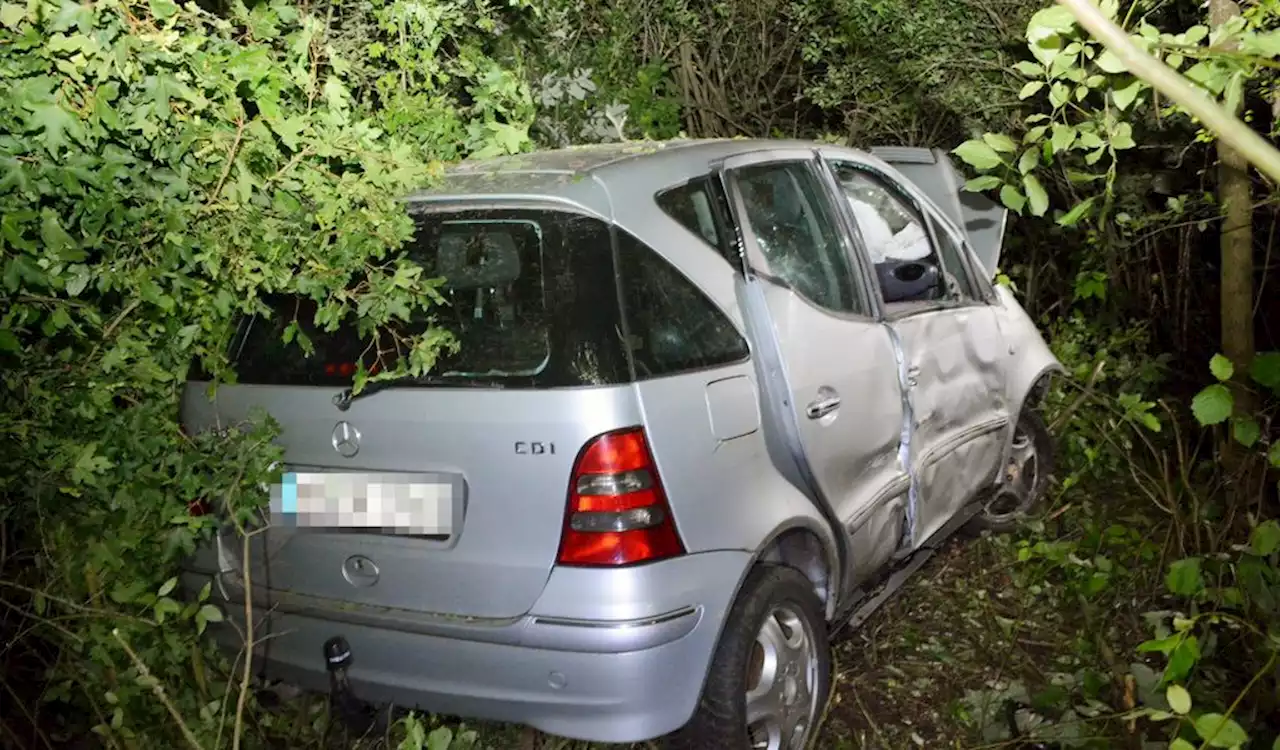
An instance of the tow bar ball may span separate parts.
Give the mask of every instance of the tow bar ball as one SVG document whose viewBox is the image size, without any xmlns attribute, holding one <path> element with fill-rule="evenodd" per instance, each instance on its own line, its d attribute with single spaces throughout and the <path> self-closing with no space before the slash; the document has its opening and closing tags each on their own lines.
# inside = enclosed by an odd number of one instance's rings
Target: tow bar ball
<svg viewBox="0 0 1280 750">
<path fill-rule="evenodd" d="M 341 636 L 336 636 L 324 642 L 323 651 L 327 670 L 332 673 L 339 672 L 344 676 L 352 661 L 351 649 L 346 639 Z"/>
</svg>

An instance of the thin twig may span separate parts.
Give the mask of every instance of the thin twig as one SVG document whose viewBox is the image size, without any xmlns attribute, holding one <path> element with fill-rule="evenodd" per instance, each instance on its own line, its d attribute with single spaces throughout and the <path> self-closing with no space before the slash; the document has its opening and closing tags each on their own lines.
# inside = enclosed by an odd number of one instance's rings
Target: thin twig
<svg viewBox="0 0 1280 750">
<path fill-rule="evenodd" d="M 153 692 L 165 707 L 179 727 L 187 743 L 195 750 L 204 750 L 175 706 L 167 695 L 160 681 L 153 676 L 146 665 L 121 635 L 118 628 L 113 628 L 112 635 L 122 646 L 138 670 L 140 678 L 150 678 Z"/>
<path fill-rule="evenodd" d="M 245 632 L 245 641 L 247 645 L 242 671 L 239 696 L 238 695 L 233 735 L 233 750 L 239 750 L 243 731 L 243 717 L 251 682 L 253 657 L 252 583 L 250 565 L 251 535 L 242 534 L 242 561 L 244 598 Z"/>
</svg>

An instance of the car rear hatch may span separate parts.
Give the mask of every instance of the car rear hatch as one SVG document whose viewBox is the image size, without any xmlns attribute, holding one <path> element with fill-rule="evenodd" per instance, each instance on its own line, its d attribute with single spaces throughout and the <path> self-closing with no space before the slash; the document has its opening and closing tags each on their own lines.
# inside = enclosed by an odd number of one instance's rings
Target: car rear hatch
<svg viewBox="0 0 1280 750">
<path fill-rule="evenodd" d="M 231 347 L 239 382 L 220 385 L 210 401 L 206 382 L 188 384 L 183 418 L 191 431 L 235 423 L 262 407 L 279 423 L 288 477 L 295 472 L 299 481 L 276 488 L 273 523 L 253 538 L 251 570 L 255 589 L 336 600 L 380 607 L 477 618 L 509 618 L 526 613 L 537 600 L 554 565 L 564 522 L 569 477 L 578 451 L 592 436 L 640 421 L 621 337 L 608 222 L 559 208 L 507 210 L 472 207 L 444 210 L 435 202 L 431 211 L 414 211 L 419 231 L 406 251 L 432 274 L 445 277 L 448 306 L 437 311 L 440 322 L 460 339 L 461 351 L 439 362 L 430 379 L 398 382 L 338 405 L 354 364 L 367 344 L 349 327 L 328 334 L 314 326 L 315 305 L 293 298 L 270 298 L 275 316 L 243 319 Z M 304 479 L 338 475 L 365 485 L 366 502 L 329 510 L 322 529 Z M 368 528 L 379 483 L 400 486 L 397 511 L 416 506 L 421 512 L 404 524 Z M 282 341 L 285 328 L 295 317 L 315 348 L 311 357 Z M 238 544 L 224 537 L 219 557 L 233 577 L 242 570 Z M 408 485 L 418 487 L 417 499 L 403 500 Z"/>
</svg>

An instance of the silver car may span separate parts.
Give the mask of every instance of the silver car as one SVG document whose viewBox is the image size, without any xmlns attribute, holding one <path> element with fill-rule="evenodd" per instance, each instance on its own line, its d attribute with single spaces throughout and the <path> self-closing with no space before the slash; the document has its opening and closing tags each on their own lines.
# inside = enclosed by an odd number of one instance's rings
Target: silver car
<svg viewBox="0 0 1280 750">
<path fill-rule="evenodd" d="M 695 140 L 574 148 L 459 165 L 439 186 L 407 198 L 419 231 L 405 251 L 446 282 L 441 320 L 462 342 L 428 377 L 384 382 L 352 397 L 346 387 L 362 346 L 353 331 L 322 332 L 299 300 L 273 299 L 282 315 L 242 320 L 233 345 L 240 380 L 208 396 L 207 383 L 191 382 L 184 401 L 184 422 L 195 431 L 238 420 L 263 406 L 280 424 L 286 459 L 266 532 L 254 535 L 250 562 L 257 662 L 265 676 L 321 691 L 328 683 L 323 646 L 337 635 L 350 647 L 349 685 L 362 700 L 526 725 L 570 738 L 623 743 L 665 736 L 671 748 L 800 748 L 813 737 L 831 682 L 830 632 L 863 619 L 952 532 L 965 525 L 1006 530 L 1045 493 L 1052 445 L 1035 407 L 1044 382 L 1060 366 L 1007 288 L 992 283 L 1007 218 L 1004 209 L 970 192 L 944 152 L 918 149 L 857 150 L 803 141 Z M 210 581 L 227 618 L 218 635 L 237 650 L 245 592 L 240 542 L 226 535 L 191 558 L 183 584 L 194 592 Z M 295 309 L 316 348 L 310 359 L 281 340 Z"/>
</svg>

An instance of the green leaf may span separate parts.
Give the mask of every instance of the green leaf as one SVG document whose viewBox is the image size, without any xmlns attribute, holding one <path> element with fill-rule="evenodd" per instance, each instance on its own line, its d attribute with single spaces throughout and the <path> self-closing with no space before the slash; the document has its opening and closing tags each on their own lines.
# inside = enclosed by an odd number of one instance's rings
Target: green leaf
<svg viewBox="0 0 1280 750">
<path fill-rule="evenodd" d="M 168 596 L 175 588 L 178 582 L 178 578 L 176 576 L 168 579 L 160 588 L 157 593 L 157 596 L 162 597 Z"/>
<path fill-rule="evenodd" d="M 1221 354 L 1215 354 L 1211 359 L 1209 365 L 1210 371 L 1218 381 L 1223 382 L 1230 380 L 1234 375 L 1234 368 L 1233 364 L 1228 358 Z"/>
<path fill-rule="evenodd" d="M 1244 96 L 1245 75 L 1242 71 L 1235 71 L 1228 80 L 1225 90 L 1224 97 L 1224 105 L 1231 112 L 1239 112 L 1242 105 Z"/>
<path fill-rule="evenodd" d="M 167 597 L 163 597 L 158 600 L 154 606 L 154 614 L 157 624 L 163 624 L 167 616 L 181 612 L 181 607 L 179 603 L 172 599 Z"/>
<path fill-rule="evenodd" d="M 1245 744 L 1249 738 L 1247 734 L 1239 724 L 1232 719 L 1219 713 L 1206 713 L 1197 718 L 1194 723 L 1194 727 L 1198 735 L 1212 747 L 1221 748 L 1233 748 Z"/>
<path fill-rule="evenodd" d="M 1050 103 L 1055 109 L 1061 107 L 1070 100 L 1071 90 L 1068 86 L 1062 83 L 1053 83 L 1050 89 L 1049 99 Z"/>
<path fill-rule="evenodd" d="M 5 329 L 0 329 L 0 351 L 16 352 L 20 350 L 21 346 L 20 341 L 12 331 Z"/>
<path fill-rule="evenodd" d="M 221 610 L 216 606 L 212 604 L 205 604 L 201 606 L 198 614 L 204 617 L 206 621 L 215 623 L 222 622 L 224 618 Z"/>
<path fill-rule="evenodd" d="M 999 195 L 1002 202 L 1005 206 L 1016 213 L 1021 214 L 1026 204 L 1026 199 L 1021 192 L 1011 185 L 1005 184 L 1002 188 Z"/>
<path fill-rule="evenodd" d="M 1088 198 L 1075 206 L 1060 218 L 1056 221 L 1060 226 L 1069 227 L 1074 226 L 1091 211 L 1095 198 Z"/>
<path fill-rule="evenodd" d="M 1003 181 L 998 177 L 991 175 L 985 175 L 967 181 L 964 187 L 965 190 L 971 192 L 980 192 L 993 189 L 1002 185 Z"/>
<path fill-rule="evenodd" d="M 1252 448 L 1259 440 L 1261 436 L 1261 428 L 1258 422 L 1250 416 L 1244 416 L 1232 419 L 1233 435 L 1234 439 L 1246 448 Z"/>
<path fill-rule="evenodd" d="M 972 139 L 963 143 L 952 152 L 966 163 L 975 168 L 983 171 L 992 169 L 1003 163 L 999 155 L 985 140 Z"/>
<path fill-rule="evenodd" d="M 1234 408 L 1233 397 L 1230 391 L 1223 384 L 1214 384 L 1205 388 L 1192 399 L 1192 411 L 1195 418 L 1200 425 L 1205 426 L 1220 424 L 1229 418 Z"/>
<path fill-rule="evenodd" d="M 68 143 L 68 139 L 83 140 L 84 130 L 79 118 L 55 103 L 43 103 L 28 107 L 30 111 L 27 127 L 31 130 L 42 130 L 45 148 L 51 154 L 55 154 Z"/>
<path fill-rule="evenodd" d="M 1170 707 L 1175 713 L 1183 715 L 1187 714 L 1191 710 L 1192 704 L 1192 700 L 1190 695 L 1186 689 L 1180 685 L 1169 685 L 1166 694 L 1166 699 Z"/>
<path fill-rule="evenodd" d="M 1034 42 L 1053 36 L 1059 36 L 1071 30 L 1075 24 L 1075 18 L 1067 8 L 1057 5 L 1039 11 L 1033 15 L 1028 24 L 1025 36 L 1029 41 Z"/>
<path fill-rule="evenodd" d="M 1119 150 L 1134 148 L 1137 145 L 1132 136 L 1132 126 L 1128 123 L 1120 123 L 1112 134 L 1110 141 L 1112 148 Z"/>
<path fill-rule="evenodd" d="M 1127 67 L 1119 57 L 1109 49 L 1105 49 L 1096 59 L 1095 62 L 1105 73 L 1116 74 L 1127 72 Z"/>
<path fill-rule="evenodd" d="M 427 737 L 426 750 L 450 750 L 453 740 L 453 732 L 449 727 L 441 726 L 432 731 Z"/>
<path fill-rule="evenodd" d="M 1043 81 L 1036 80 L 1027 82 L 1021 89 L 1018 95 L 1019 99 L 1024 100 L 1034 95 L 1042 89 L 1044 88 L 1045 84 Z"/>
<path fill-rule="evenodd" d="M 1250 549 L 1251 553 L 1261 557 L 1265 557 L 1270 555 L 1280 548 L 1280 521 L 1270 520 L 1257 525 L 1253 530 L 1250 539 Z"/>
<path fill-rule="evenodd" d="M 1077 129 L 1068 125 L 1054 124 L 1051 140 L 1052 148 L 1055 153 L 1059 153 L 1067 151 L 1075 141 L 1077 136 Z"/>
<path fill-rule="evenodd" d="M 1198 640 L 1195 636 L 1185 636 L 1173 650 L 1169 658 L 1169 662 L 1164 672 L 1163 678 L 1164 682 L 1182 681 L 1187 677 L 1195 666 L 1200 656 Z"/>
<path fill-rule="evenodd" d="M 1280 352 L 1268 352 L 1256 355 L 1250 366 L 1250 375 L 1254 381 L 1263 386 L 1275 390 L 1280 390 Z"/>
<path fill-rule="evenodd" d="M 1014 65 L 1014 69 L 1021 74 L 1029 78 L 1038 78 L 1045 76 L 1045 69 L 1041 66 L 1029 61 L 1020 61 Z"/>
<path fill-rule="evenodd" d="M 1180 737 L 1174 739 L 1169 745 L 1168 750 L 1196 750 L 1195 745 Z"/>
<path fill-rule="evenodd" d="M 1039 149 L 1032 147 L 1023 152 L 1018 162 L 1018 168 L 1020 173 L 1024 175 L 1031 173 L 1038 165 L 1040 157 Z"/>
<path fill-rule="evenodd" d="M 1140 79 L 1136 78 L 1126 86 L 1112 90 L 1112 98 L 1116 105 L 1121 111 L 1125 111 L 1131 106 L 1143 89 L 1144 85 Z"/>
<path fill-rule="evenodd" d="M 1047 193 L 1035 175 L 1028 174 L 1023 177 L 1023 185 L 1029 202 L 1031 213 L 1035 216 L 1043 216 L 1047 211 L 1049 204 L 1049 198 Z"/>
<path fill-rule="evenodd" d="M 12 3 L 4 3 L 0 5 L 0 25 L 10 29 L 17 29 L 18 25 L 23 21 L 26 15 L 26 9 L 22 6 Z"/>
<path fill-rule="evenodd" d="M 1171 592 L 1180 596 L 1192 596 L 1203 591 L 1204 583 L 1201 572 L 1201 559 L 1197 557 L 1180 559 L 1171 564 L 1166 579 L 1166 585 Z"/>
<path fill-rule="evenodd" d="M 989 133 L 984 133 L 983 138 L 984 142 L 997 152 L 1008 153 L 1012 153 L 1016 151 L 1018 145 L 1008 136 L 1003 134 Z"/>
</svg>

